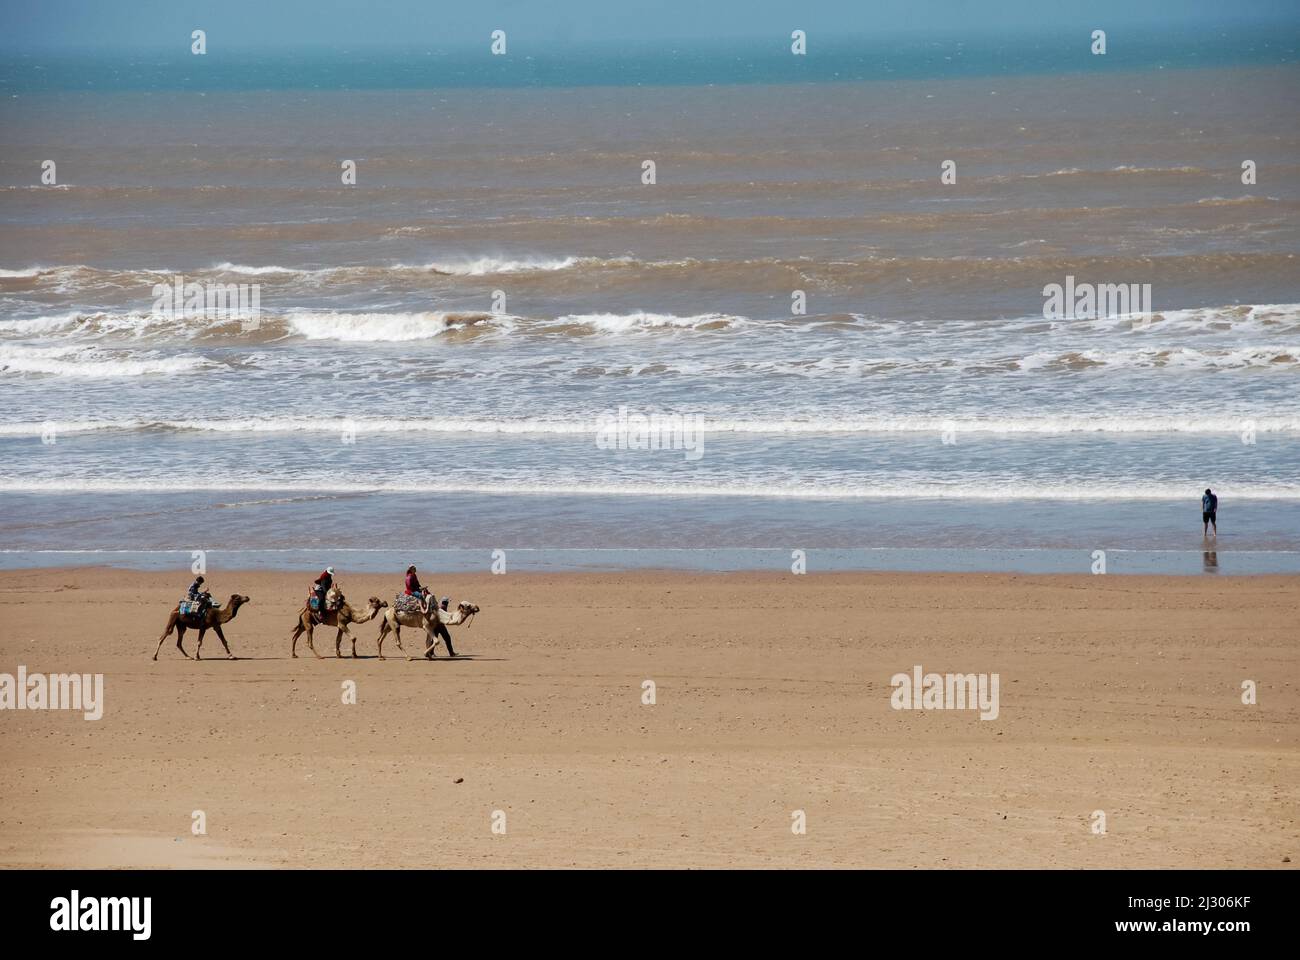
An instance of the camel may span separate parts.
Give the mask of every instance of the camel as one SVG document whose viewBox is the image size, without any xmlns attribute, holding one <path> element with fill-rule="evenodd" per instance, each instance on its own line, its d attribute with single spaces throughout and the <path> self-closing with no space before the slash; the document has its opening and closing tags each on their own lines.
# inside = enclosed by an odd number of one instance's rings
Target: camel
<svg viewBox="0 0 1300 960">
<path fill-rule="evenodd" d="M 182 655 L 190 659 L 183 646 L 183 638 L 186 628 L 198 629 L 198 637 L 194 660 L 201 660 L 201 647 L 205 632 L 209 629 L 214 630 L 226 651 L 227 659 L 237 659 L 230 650 L 220 626 L 234 618 L 242 605 L 249 602 L 249 597 L 235 594 L 230 597 L 225 608 L 214 607 L 207 609 L 201 621 L 196 615 L 181 616 L 178 605 L 172 609 L 165 630 L 159 640 L 152 660 L 156 661 L 163 642 L 175 628 L 177 636 L 176 644 Z"/>
<path fill-rule="evenodd" d="M 401 626 L 424 629 L 426 636 L 425 659 L 435 659 L 434 650 L 439 639 L 445 643 L 449 657 L 456 656 L 447 626 L 462 624 L 468 625 L 480 610 L 479 606 L 463 600 L 451 616 L 436 607 L 427 613 L 399 611 L 391 606 L 385 610 L 378 637 L 379 659 L 385 659 L 382 653 L 382 643 L 391 631 L 400 650 L 404 651 L 400 638 Z M 408 655 L 408 660 L 418 659 Z"/>
<path fill-rule="evenodd" d="M 357 658 L 356 647 L 356 637 L 348 630 L 351 624 L 364 623 L 374 618 L 380 610 L 388 606 L 387 602 L 375 597 L 369 597 L 365 615 L 359 615 L 346 601 L 341 592 L 331 589 L 327 599 L 327 607 L 332 599 L 336 597 L 338 605 L 336 609 L 329 609 L 321 616 L 320 625 L 336 627 L 336 658 L 341 658 L 341 642 L 344 634 L 351 640 L 352 658 Z M 291 655 L 296 659 L 296 644 L 300 636 L 305 633 L 308 646 L 317 658 L 322 657 L 315 649 L 313 643 L 313 614 L 305 604 L 299 615 L 291 639 Z"/>
</svg>

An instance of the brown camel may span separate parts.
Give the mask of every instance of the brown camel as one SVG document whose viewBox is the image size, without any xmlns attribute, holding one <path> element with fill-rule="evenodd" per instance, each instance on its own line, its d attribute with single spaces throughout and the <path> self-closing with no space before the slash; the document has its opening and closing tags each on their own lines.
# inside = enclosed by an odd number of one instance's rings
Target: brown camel
<svg viewBox="0 0 1300 960">
<path fill-rule="evenodd" d="M 156 661 L 163 642 L 175 628 L 177 636 L 176 644 L 182 655 L 190 659 L 183 646 L 183 639 L 186 629 L 198 629 L 198 637 L 194 660 L 201 660 L 201 647 L 205 632 L 209 629 L 214 630 L 226 651 L 227 659 L 236 659 L 229 647 L 222 631 L 221 626 L 234 618 L 242 605 L 249 602 L 249 597 L 235 594 L 230 597 L 225 608 L 209 608 L 201 619 L 193 614 L 182 616 L 179 612 L 179 604 L 171 611 L 165 631 L 159 639 L 153 658 Z"/>
<path fill-rule="evenodd" d="M 336 657 L 341 657 L 341 642 L 345 633 L 351 642 L 352 657 L 356 658 L 356 637 L 349 630 L 350 624 L 363 623 L 374 618 L 380 610 L 388 606 L 387 602 L 383 601 L 376 597 L 370 597 L 364 615 L 359 615 L 339 593 L 338 598 L 339 605 L 336 609 L 328 610 L 321 616 L 320 625 L 336 627 Z M 305 633 L 309 649 L 320 659 L 320 655 L 315 649 L 313 643 L 313 614 L 306 604 L 300 613 L 291 638 L 291 655 L 296 658 L 296 644 L 300 636 Z"/>
<path fill-rule="evenodd" d="M 400 638 L 400 627 L 422 628 L 426 635 L 425 659 L 435 659 L 434 650 L 439 639 L 445 642 L 449 656 L 456 657 L 447 625 L 468 624 L 481 609 L 474 604 L 462 600 L 457 606 L 456 613 L 449 615 L 435 606 L 429 613 L 398 611 L 391 606 L 385 610 L 378 637 L 379 659 L 385 659 L 382 653 L 382 643 L 389 633 L 393 633 L 399 649 L 404 652 Z M 412 660 L 417 658 L 408 656 Z"/>
</svg>

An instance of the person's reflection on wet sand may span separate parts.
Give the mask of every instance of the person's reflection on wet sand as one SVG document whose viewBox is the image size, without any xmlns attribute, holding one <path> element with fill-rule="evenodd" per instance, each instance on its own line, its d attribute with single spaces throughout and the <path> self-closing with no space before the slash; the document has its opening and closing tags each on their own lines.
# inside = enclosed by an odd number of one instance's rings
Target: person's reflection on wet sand
<svg viewBox="0 0 1300 960">
<path fill-rule="evenodd" d="M 1204 572 L 1215 573 L 1219 572 L 1218 570 L 1217 551 L 1207 550 L 1203 554 L 1203 560 Z"/>
</svg>

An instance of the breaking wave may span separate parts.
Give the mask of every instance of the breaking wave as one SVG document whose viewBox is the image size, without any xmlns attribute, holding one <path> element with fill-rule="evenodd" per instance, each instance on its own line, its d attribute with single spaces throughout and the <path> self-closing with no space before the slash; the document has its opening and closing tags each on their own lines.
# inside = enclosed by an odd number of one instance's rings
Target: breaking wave
<svg viewBox="0 0 1300 960">
<path fill-rule="evenodd" d="M 1239 435 L 1247 421 L 1256 434 L 1300 434 L 1300 412 L 1290 416 L 1260 416 L 1244 411 L 1238 415 L 1201 418 L 1186 416 L 1056 416 L 982 417 L 897 416 L 770 419 L 702 418 L 703 431 L 716 434 L 910 434 L 938 436 L 949 430 L 961 434 L 1019 435 L 1136 434 Z M 585 419 L 505 418 L 470 418 L 308 417 L 304 416 L 173 419 L 132 418 L 0 423 L 0 436 L 35 436 L 50 428 L 65 433 L 163 431 L 232 434 L 238 433 L 377 434 L 427 433 L 453 435 L 503 434 L 590 435 L 596 430 L 598 414 Z"/>
<path fill-rule="evenodd" d="M 844 484 L 809 482 L 782 484 L 692 482 L 589 482 L 577 477 L 544 482 L 442 482 L 417 480 L 382 482 L 342 481 L 328 477 L 276 482 L 259 476 L 228 476 L 215 479 L 58 479 L 26 480 L 0 477 L 0 492 L 125 493 L 247 490 L 280 493 L 389 493 L 655 497 L 725 497 L 805 499 L 1012 501 L 1035 500 L 1068 501 L 1185 501 L 1196 483 L 1107 484 L 1089 483 L 1032 483 L 977 484 L 930 481 L 899 483 Z M 1221 485 L 1216 491 L 1224 500 L 1300 500 L 1300 484 Z"/>
<path fill-rule="evenodd" d="M 383 343 L 397 343 L 429 339 L 453 331 L 472 330 L 477 327 L 490 327 L 495 324 L 507 324 L 510 318 L 481 314 L 430 311 L 424 312 L 382 313 L 305 312 L 292 314 L 285 318 L 290 332 L 311 340 L 329 340 L 342 342 Z"/>
<path fill-rule="evenodd" d="M 45 348 L 2 346 L 0 350 L 0 374 L 29 374 L 65 377 L 99 378 L 131 377 L 155 374 L 172 374 L 195 370 L 209 365 L 209 361 L 197 356 L 161 356 L 154 354 L 145 356 L 123 357 L 117 354 L 85 347 Z"/>
</svg>

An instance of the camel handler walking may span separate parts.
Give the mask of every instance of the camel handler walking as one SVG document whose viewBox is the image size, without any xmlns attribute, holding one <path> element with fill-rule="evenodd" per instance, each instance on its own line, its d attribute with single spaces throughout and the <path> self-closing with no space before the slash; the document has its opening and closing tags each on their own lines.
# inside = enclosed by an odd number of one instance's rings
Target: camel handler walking
<svg viewBox="0 0 1300 960">
<path fill-rule="evenodd" d="M 447 611 L 449 598 L 445 597 L 439 602 L 434 593 L 426 590 L 423 595 L 418 597 L 421 613 L 429 617 L 436 618 L 437 622 L 434 628 L 435 633 L 443 642 L 446 646 L 450 655 L 455 656 L 450 634 L 438 611 Z M 431 659 L 435 645 L 431 643 L 425 650 L 425 659 Z"/>
</svg>

